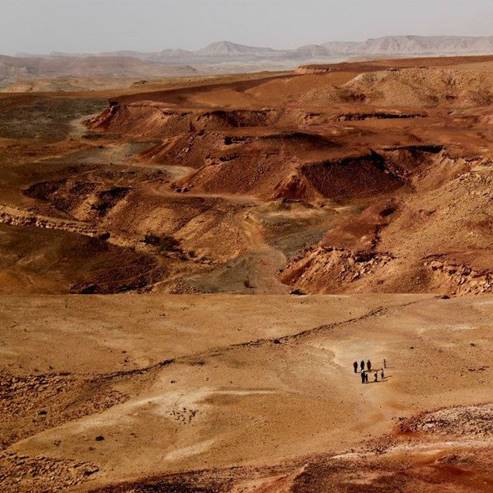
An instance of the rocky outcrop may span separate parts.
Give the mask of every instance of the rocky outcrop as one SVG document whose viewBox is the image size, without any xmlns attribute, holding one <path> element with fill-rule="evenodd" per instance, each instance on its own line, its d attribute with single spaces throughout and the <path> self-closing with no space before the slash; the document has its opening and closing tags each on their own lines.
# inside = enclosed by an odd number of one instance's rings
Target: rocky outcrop
<svg viewBox="0 0 493 493">
<path fill-rule="evenodd" d="M 0 454 L 0 486 L 4 492 L 17 492 L 21 484 L 24 491 L 35 493 L 66 491 L 91 479 L 100 470 L 96 464 L 84 461 L 55 459 L 50 457 L 21 455 L 11 451 L 7 451 Z"/>
<path fill-rule="evenodd" d="M 452 435 L 473 438 L 482 438 L 484 439 L 493 437 L 493 404 L 485 404 L 483 405 L 458 407 L 442 409 L 434 412 L 424 413 L 406 420 L 401 423 L 399 428 L 402 433 L 420 433 L 444 435 Z"/>
<path fill-rule="evenodd" d="M 431 279 L 431 285 L 443 289 L 452 294 L 459 295 L 475 295 L 489 293 L 493 293 L 493 269 L 478 270 L 450 259 L 445 255 L 432 255 L 424 260 L 424 264 Z"/>
<path fill-rule="evenodd" d="M 364 252 L 354 253 L 347 249 L 329 248 L 317 246 L 292 259 L 280 274 L 281 281 L 295 289 L 309 293 L 334 293 L 357 289 L 355 283 L 368 277 L 373 276 L 393 259 L 391 255 L 371 252 Z"/>
</svg>

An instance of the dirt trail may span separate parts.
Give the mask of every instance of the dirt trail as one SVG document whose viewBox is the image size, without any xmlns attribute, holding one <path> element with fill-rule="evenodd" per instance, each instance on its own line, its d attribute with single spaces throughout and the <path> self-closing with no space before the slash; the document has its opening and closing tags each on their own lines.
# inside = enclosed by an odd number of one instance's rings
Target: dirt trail
<svg viewBox="0 0 493 493">
<path fill-rule="evenodd" d="M 102 148 L 93 148 L 89 150 L 89 154 L 85 156 L 84 161 L 88 163 L 101 164 L 111 167 L 115 166 L 119 167 L 141 169 L 152 169 L 166 172 L 172 179 L 177 180 L 181 179 L 192 173 L 194 169 L 188 166 L 170 165 L 163 163 L 157 163 L 140 159 L 138 153 L 139 149 L 145 149 L 155 143 L 139 143 L 131 144 L 111 141 L 103 143 Z"/>
<path fill-rule="evenodd" d="M 286 293 L 290 290 L 278 280 L 278 273 L 281 268 L 286 262 L 286 257 L 282 252 L 267 244 L 264 238 L 261 227 L 256 221 L 254 216 L 249 211 L 242 215 L 242 222 L 245 234 L 248 244 L 248 249 L 255 254 L 255 259 L 253 264 L 250 268 L 249 281 L 250 285 L 258 292 L 262 292 L 274 294 L 281 294 Z"/>
</svg>

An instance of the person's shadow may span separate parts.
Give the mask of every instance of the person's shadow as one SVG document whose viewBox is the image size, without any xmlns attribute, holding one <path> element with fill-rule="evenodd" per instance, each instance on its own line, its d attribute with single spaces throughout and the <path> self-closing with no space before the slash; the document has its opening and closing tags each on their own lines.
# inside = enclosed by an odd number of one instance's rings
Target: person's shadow
<svg viewBox="0 0 493 493">
<path fill-rule="evenodd" d="M 367 383 L 371 384 L 384 383 L 389 379 L 393 377 L 390 375 L 384 375 L 386 376 L 382 379 L 379 372 L 379 375 L 378 380 L 375 381 L 374 377 L 370 378 L 370 379 Z"/>
</svg>

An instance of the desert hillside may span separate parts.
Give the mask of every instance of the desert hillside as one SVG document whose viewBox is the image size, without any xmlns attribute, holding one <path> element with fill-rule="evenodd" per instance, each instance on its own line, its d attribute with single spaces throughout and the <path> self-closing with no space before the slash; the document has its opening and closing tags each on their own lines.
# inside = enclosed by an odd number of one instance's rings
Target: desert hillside
<svg viewBox="0 0 493 493">
<path fill-rule="evenodd" d="M 193 493 L 436 493 L 493 492 L 492 433 L 493 197 L 493 56 L 391 59 L 301 66 L 292 71 L 210 76 L 177 76 L 137 81 L 96 75 L 54 83 L 52 78 L 37 77 L 0 94 L 0 491 L 8 493 Z M 253 49 L 222 44 L 209 47 L 209 52 L 249 57 Z"/>
<path fill-rule="evenodd" d="M 138 290 L 166 293 L 370 293 L 403 293 L 476 294 L 493 292 L 489 219 L 491 215 L 491 152 L 487 143 L 491 139 L 493 63 L 489 57 L 387 61 L 306 67 L 295 73 L 213 78 L 170 82 L 170 87 L 150 92 L 139 86 L 120 96 L 86 95 L 5 96 L 0 100 L 4 108 L 3 152 L 12 161 L 1 183 L 4 195 L 1 213 L 5 253 L 16 244 L 31 262 L 5 256 L 1 274 L 13 280 L 2 287 L 5 292 L 84 292 L 105 293 Z M 48 251 L 41 257 L 25 242 L 34 234 L 43 246 L 48 230 L 60 249 L 80 237 L 94 267 L 77 270 L 79 258 L 65 264 L 50 264 Z M 108 265 L 105 258 L 125 258 L 134 267 L 122 275 L 117 265 Z M 37 127 L 19 123 L 33 117 L 44 119 Z M 51 270 L 56 272 L 57 282 L 51 287 Z"/>
<path fill-rule="evenodd" d="M 489 324 L 492 314 L 492 297 L 443 300 L 421 295 L 300 297 L 277 296 L 257 297 L 223 295 L 149 296 L 110 296 L 0 297 L 3 359 L 0 414 L 0 483 L 4 492 L 208 492 L 283 493 L 287 491 L 365 493 L 454 491 L 460 493 L 491 493 L 492 409 L 491 373 L 492 343 Z M 360 373 L 353 373 L 353 360 L 371 359 L 379 380 L 362 386 Z M 385 358 L 384 379 L 380 377 Z"/>
</svg>

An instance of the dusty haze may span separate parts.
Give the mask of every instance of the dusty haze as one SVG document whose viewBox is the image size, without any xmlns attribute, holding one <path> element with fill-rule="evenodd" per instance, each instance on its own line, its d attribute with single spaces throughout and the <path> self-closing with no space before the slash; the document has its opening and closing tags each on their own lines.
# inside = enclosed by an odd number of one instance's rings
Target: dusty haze
<svg viewBox="0 0 493 493">
<path fill-rule="evenodd" d="M 321 43 L 333 40 L 362 40 L 373 37 L 403 34 L 434 35 L 490 35 L 493 16 L 493 5 L 487 0 L 473 0 L 467 3 L 459 0 L 419 0 L 411 2 L 353 0 L 348 2 L 333 0 L 219 0 L 142 0 L 90 0 L 83 2 L 72 0 L 3 0 L 0 21 L 0 52 L 11 55 L 19 52 L 46 53 L 51 51 L 94 52 L 130 49 L 151 51 L 166 48 L 198 49 L 216 40 L 226 39 L 245 44 L 271 46 L 275 48 L 293 48 L 304 44 Z"/>
</svg>

